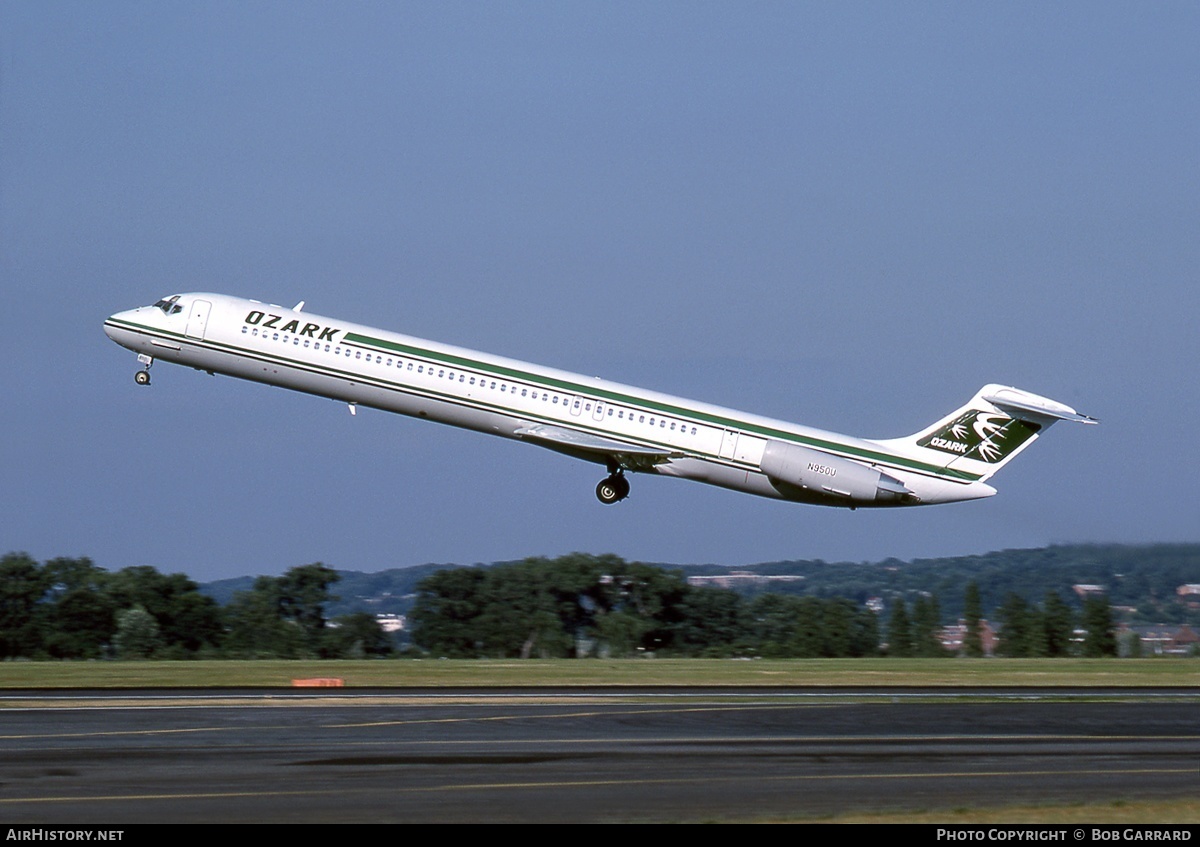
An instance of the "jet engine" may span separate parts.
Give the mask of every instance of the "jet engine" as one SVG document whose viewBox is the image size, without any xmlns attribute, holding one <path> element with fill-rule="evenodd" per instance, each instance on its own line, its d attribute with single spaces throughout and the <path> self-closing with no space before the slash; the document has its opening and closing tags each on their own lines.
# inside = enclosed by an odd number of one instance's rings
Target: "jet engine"
<svg viewBox="0 0 1200 847">
<path fill-rule="evenodd" d="M 917 497 L 898 480 L 869 465 L 795 444 L 772 440 L 767 443 L 760 466 L 772 483 L 786 498 L 813 503 L 851 507 L 913 504 L 917 503 Z"/>
</svg>

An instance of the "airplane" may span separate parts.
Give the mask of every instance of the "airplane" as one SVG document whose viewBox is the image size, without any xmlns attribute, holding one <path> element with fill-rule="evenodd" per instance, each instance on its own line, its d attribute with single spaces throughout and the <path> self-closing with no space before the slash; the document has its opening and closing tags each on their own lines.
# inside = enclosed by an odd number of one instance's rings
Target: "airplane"
<svg viewBox="0 0 1200 847">
<path fill-rule="evenodd" d="M 986 482 L 1059 419 L 1093 425 L 1098 421 L 1056 401 L 1012 387 L 990 384 L 980 389 L 968 403 L 913 435 L 883 440 L 856 438 L 655 392 L 307 313 L 303 300 L 292 309 L 220 294 L 187 292 L 110 316 L 103 324 L 107 336 L 136 355 L 143 368 L 135 373 L 137 385 L 150 385 L 150 368 L 156 359 L 341 401 L 354 414 L 361 405 L 521 441 L 606 466 L 608 475 L 596 486 L 596 497 L 606 505 L 625 500 L 631 489 L 626 473 L 642 472 L 698 481 L 741 492 L 802 503 L 850 508 L 931 505 L 991 497 L 997 491 Z"/>
</svg>

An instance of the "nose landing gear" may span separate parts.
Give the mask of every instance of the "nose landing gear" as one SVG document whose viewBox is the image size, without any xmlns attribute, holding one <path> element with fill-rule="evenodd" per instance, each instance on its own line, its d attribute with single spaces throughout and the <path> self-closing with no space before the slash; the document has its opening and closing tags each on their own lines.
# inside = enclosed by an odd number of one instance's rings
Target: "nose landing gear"
<svg viewBox="0 0 1200 847">
<path fill-rule="evenodd" d="M 139 385 L 145 386 L 150 384 L 151 380 L 149 372 L 154 360 L 153 357 L 146 354 L 138 354 L 137 360 L 145 366 L 143 370 L 139 371 L 135 374 L 135 382 Z"/>
</svg>

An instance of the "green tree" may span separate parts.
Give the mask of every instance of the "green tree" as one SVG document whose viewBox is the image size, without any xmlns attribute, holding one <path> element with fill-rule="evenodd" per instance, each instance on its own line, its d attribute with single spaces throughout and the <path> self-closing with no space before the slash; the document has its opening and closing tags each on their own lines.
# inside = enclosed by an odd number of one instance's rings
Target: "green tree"
<svg viewBox="0 0 1200 847">
<path fill-rule="evenodd" d="M 914 606 L 911 628 L 911 635 L 914 655 L 927 658 L 947 656 L 940 640 L 941 623 L 940 618 L 940 606 L 936 595 L 918 596 Z"/>
<path fill-rule="evenodd" d="M 222 632 L 220 610 L 214 601 L 200 594 L 198 586 L 185 575 L 180 573 L 165 575 L 150 566 L 128 567 L 110 575 L 107 581 L 109 595 L 117 608 L 126 609 L 139 606 L 153 616 L 158 625 L 164 645 L 183 654 L 193 654 L 203 647 L 219 644 Z"/>
<path fill-rule="evenodd" d="M 110 591 L 111 577 L 109 573 L 94 565 L 89 558 L 56 558 L 45 563 L 43 570 L 48 589 L 39 608 L 43 651 L 53 658 L 92 659 L 105 655 L 117 630 L 117 613 L 119 608 Z"/>
<path fill-rule="evenodd" d="M 1001 627 L 998 650 L 1001 655 L 1009 657 L 1028 657 L 1034 654 L 1034 622 L 1028 602 L 1020 595 L 1011 591 L 999 611 L 999 616 Z"/>
<path fill-rule="evenodd" d="M 478 620 L 483 610 L 484 598 L 482 588 L 488 576 L 483 568 L 450 568 L 434 573 L 419 584 L 416 602 L 411 616 L 414 643 L 436 654 L 451 657 L 471 657 L 477 655 L 480 642 Z"/>
<path fill-rule="evenodd" d="M 640 649 L 644 649 L 644 638 L 653 625 L 653 620 L 631 611 L 614 610 L 598 615 L 595 635 L 606 645 L 610 655 L 617 657 L 636 655 Z"/>
<path fill-rule="evenodd" d="M 1044 635 L 1045 655 L 1052 657 L 1070 656 L 1073 647 L 1071 639 L 1074 627 L 1074 617 L 1071 609 L 1062 599 L 1056 591 L 1046 591 L 1042 613 L 1042 623 Z"/>
<path fill-rule="evenodd" d="M 709 587 L 690 587 L 681 599 L 679 605 L 679 620 L 674 626 L 673 643 L 678 651 L 688 655 L 710 654 L 723 655 L 739 652 L 739 643 L 745 649 L 748 637 L 743 600 L 739 595 L 726 589 Z"/>
<path fill-rule="evenodd" d="M 888 632 L 888 655 L 896 657 L 909 657 L 913 655 L 912 632 L 906 605 L 902 598 L 897 598 L 894 603 L 889 621 Z"/>
<path fill-rule="evenodd" d="M 312 645 L 318 643 L 327 623 L 325 608 L 332 598 L 328 588 L 340 579 L 336 571 L 319 562 L 291 568 L 276 580 L 275 587 L 281 618 L 296 622 L 306 633 Z"/>
<path fill-rule="evenodd" d="M 1086 633 L 1083 645 L 1083 656 L 1091 658 L 1117 656 L 1117 646 L 1111 609 L 1107 597 L 1090 595 L 1084 601 L 1082 624 Z"/>
<path fill-rule="evenodd" d="M 359 612 L 334 618 L 325 630 L 321 653 L 324 658 L 377 658 L 389 656 L 396 650 L 391 638 L 371 613 Z"/>
<path fill-rule="evenodd" d="M 139 606 L 119 612 L 117 616 L 117 631 L 114 637 L 114 644 L 118 657 L 124 659 L 146 659 L 151 657 L 162 647 L 163 643 L 157 621 L 148 611 Z"/>
<path fill-rule="evenodd" d="M 777 658 L 791 655 L 791 646 L 795 640 L 796 632 L 796 623 L 799 617 L 799 598 L 780 594 L 766 593 L 754 598 L 749 607 L 752 637 L 759 653 L 764 657 Z"/>
<path fill-rule="evenodd" d="M 876 613 L 869 608 L 863 607 L 858 607 L 852 621 L 851 656 L 857 657 L 878 655 L 880 651 L 880 636 L 879 621 Z"/>
<path fill-rule="evenodd" d="M 964 600 L 964 616 L 965 630 L 963 644 L 963 650 L 967 657 L 978 658 L 984 655 L 982 642 L 981 623 L 983 615 L 982 604 L 978 582 L 973 581 L 967 584 Z"/>
<path fill-rule="evenodd" d="M 24 553 L 9 553 L 0 560 L 0 657 L 31 657 L 40 650 L 41 641 L 37 618 L 37 607 L 48 587 L 47 577 L 36 561 Z"/>
<path fill-rule="evenodd" d="M 269 658 L 295 659 L 311 655 L 305 633 L 297 623 L 283 619 L 280 615 L 277 600 L 268 592 L 252 590 L 237 592 L 222 611 L 226 630 L 222 651 L 227 657 L 248 659 Z"/>
</svg>

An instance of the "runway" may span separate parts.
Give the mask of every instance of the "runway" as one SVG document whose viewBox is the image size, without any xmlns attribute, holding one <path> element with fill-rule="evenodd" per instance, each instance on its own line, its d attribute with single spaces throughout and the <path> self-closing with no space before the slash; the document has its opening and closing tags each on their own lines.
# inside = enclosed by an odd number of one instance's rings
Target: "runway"
<svg viewBox="0 0 1200 847">
<path fill-rule="evenodd" d="M 1195 796 L 1200 784 L 1200 692 L 1185 690 L 1085 692 L 755 689 L 751 690 L 463 690 L 316 693 L 272 692 L 25 692 L 0 696 L 0 819 L 13 823 L 296 822 L 517 822 L 744 821 L 818 817 L 847 811 L 936 809 L 1015 804 L 1074 803 Z"/>
</svg>

